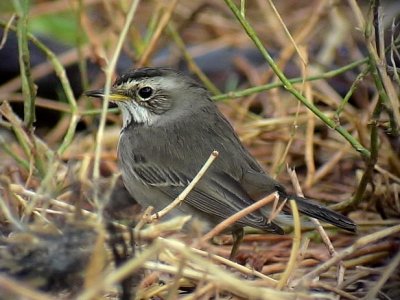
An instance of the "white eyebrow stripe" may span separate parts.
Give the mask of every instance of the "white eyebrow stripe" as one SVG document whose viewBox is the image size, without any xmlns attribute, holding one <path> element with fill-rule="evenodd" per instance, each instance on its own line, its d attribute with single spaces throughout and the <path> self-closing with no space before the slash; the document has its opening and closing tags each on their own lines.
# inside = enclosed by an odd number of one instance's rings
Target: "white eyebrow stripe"
<svg viewBox="0 0 400 300">
<path fill-rule="evenodd" d="M 139 82 L 140 81 L 135 80 L 132 80 L 125 82 L 117 86 L 118 88 L 129 89 L 130 89 L 137 86 Z"/>
</svg>

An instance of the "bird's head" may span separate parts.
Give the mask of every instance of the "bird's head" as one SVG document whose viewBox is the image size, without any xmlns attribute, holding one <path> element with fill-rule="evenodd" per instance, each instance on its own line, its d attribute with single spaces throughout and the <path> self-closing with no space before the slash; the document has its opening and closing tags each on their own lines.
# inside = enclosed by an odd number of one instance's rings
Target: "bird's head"
<svg viewBox="0 0 400 300">
<path fill-rule="evenodd" d="M 189 77 L 177 71 L 167 68 L 140 68 L 128 72 L 117 78 L 110 90 L 109 101 L 116 103 L 122 112 L 123 118 L 123 126 L 125 127 L 132 123 L 137 124 L 146 124 L 151 125 L 158 121 L 166 119 L 164 115 L 172 115 L 168 118 L 178 118 L 186 113 L 194 113 L 196 108 L 205 105 L 210 102 L 208 93 L 205 88 Z M 106 95 L 103 89 L 85 92 L 87 96 L 102 98 Z"/>
</svg>

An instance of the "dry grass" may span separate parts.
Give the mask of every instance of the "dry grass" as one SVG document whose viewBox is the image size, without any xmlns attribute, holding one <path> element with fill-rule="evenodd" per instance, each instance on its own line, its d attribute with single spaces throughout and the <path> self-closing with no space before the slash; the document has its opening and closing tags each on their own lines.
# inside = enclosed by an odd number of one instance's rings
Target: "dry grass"
<svg viewBox="0 0 400 300">
<path fill-rule="evenodd" d="M 15 5 L 16 19 L 9 13 L 1 13 L 0 23 L 7 32 L 18 31 L 22 74 L 0 85 L 0 291 L 8 299 L 97 299 L 101 298 L 130 299 L 359 299 L 397 299 L 400 295 L 399 251 L 400 221 L 399 93 L 400 82 L 396 65 L 400 61 L 398 23 L 380 17 L 400 10 L 395 4 L 375 2 L 361 7 L 354 1 L 236 1 L 236 6 L 229 1 L 87 1 L 39 1 L 26 10 Z M 142 216 L 119 182 L 116 154 L 120 122 L 117 111 L 90 99 L 74 92 L 64 68 L 69 64 L 78 63 L 84 89 L 110 83 L 114 77 L 119 50 L 134 61 L 134 65 L 176 66 L 183 60 L 191 71 L 208 87 L 221 110 L 231 121 L 244 143 L 269 172 L 294 190 L 321 201 L 346 213 L 359 225 L 357 234 L 349 234 L 328 226 L 324 229 L 300 231 L 300 220 L 294 223 L 293 233 L 280 236 L 248 231 L 234 263 L 228 259 L 232 238 L 224 235 L 213 238 L 215 243 L 206 242 L 220 230 L 201 235 L 200 224 L 193 224 L 190 235 L 179 232 L 189 218 L 158 220 L 149 210 Z M 71 10 L 80 27 L 77 37 L 83 43 L 57 56 L 26 28 L 26 21 Z M 36 95 L 33 83 L 55 70 L 61 84 L 63 101 Z M 29 54 L 25 44 L 29 39 L 48 60 L 33 67 L 28 63 Z M 57 112 L 62 112 L 56 123 L 35 128 L 33 108 L 47 107 L 46 114 L 36 114 L 36 120 L 42 121 Z M 88 61 L 101 65 L 106 72 L 92 73 Z M 297 169 L 298 183 L 291 173 L 284 172 L 286 164 Z M 20 118 L 15 111 L 19 102 L 24 104 L 25 114 Z M 242 54 L 250 49 L 258 49 L 247 56 Z"/>
</svg>

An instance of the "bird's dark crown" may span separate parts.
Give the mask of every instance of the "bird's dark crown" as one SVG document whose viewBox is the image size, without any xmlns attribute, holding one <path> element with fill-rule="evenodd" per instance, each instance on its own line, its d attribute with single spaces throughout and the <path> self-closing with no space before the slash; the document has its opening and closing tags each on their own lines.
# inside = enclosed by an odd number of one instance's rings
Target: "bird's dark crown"
<svg viewBox="0 0 400 300">
<path fill-rule="evenodd" d="M 132 69 L 117 78 L 114 84 L 115 85 L 117 86 L 129 81 L 136 80 L 145 79 L 143 78 L 161 77 L 173 75 L 176 76 L 185 76 L 178 71 L 177 71 L 171 68 L 162 67 L 158 68 L 150 67 L 146 67 L 144 68 Z"/>
<path fill-rule="evenodd" d="M 119 86 L 130 81 L 140 81 L 141 79 L 145 79 L 157 77 L 174 77 L 181 81 L 186 82 L 189 86 L 198 87 L 196 88 L 206 89 L 200 83 L 190 77 L 186 75 L 181 72 L 171 68 L 165 67 L 143 67 L 145 68 L 132 69 L 123 74 L 114 81 L 114 86 Z"/>
</svg>

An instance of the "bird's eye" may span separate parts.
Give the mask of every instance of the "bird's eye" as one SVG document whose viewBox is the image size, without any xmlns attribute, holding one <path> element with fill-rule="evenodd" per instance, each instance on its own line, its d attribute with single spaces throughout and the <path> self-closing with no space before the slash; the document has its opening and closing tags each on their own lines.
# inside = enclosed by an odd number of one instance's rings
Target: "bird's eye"
<svg viewBox="0 0 400 300">
<path fill-rule="evenodd" d="M 141 98 L 145 100 L 146 99 L 150 98 L 151 97 L 153 93 L 153 89 L 151 87 L 147 86 L 146 86 L 144 87 L 143 87 L 138 90 L 138 94 Z"/>
</svg>

